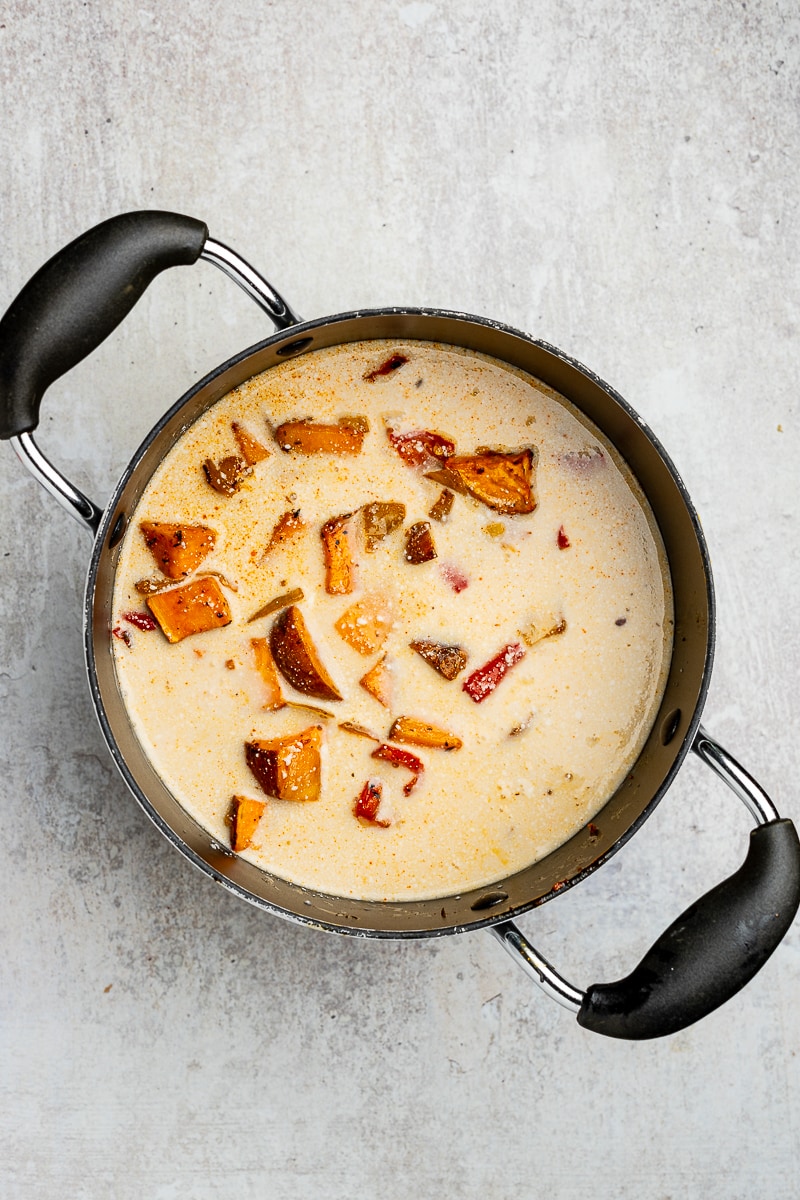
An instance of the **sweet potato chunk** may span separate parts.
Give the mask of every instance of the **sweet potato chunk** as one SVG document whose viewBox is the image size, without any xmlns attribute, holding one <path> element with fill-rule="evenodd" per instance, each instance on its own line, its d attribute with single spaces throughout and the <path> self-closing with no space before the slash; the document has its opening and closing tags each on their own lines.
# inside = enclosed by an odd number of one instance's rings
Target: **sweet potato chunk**
<svg viewBox="0 0 800 1200">
<path fill-rule="evenodd" d="M 432 536 L 429 522 L 422 521 L 414 524 L 407 530 L 404 556 L 407 562 L 414 564 L 420 564 L 436 558 L 437 554 Z"/>
<path fill-rule="evenodd" d="M 404 503 L 394 502 L 371 502 L 362 508 L 366 550 L 371 553 L 388 535 L 401 525 L 405 518 L 406 510 Z"/>
<path fill-rule="evenodd" d="M 433 519 L 439 522 L 443 522 L 447 520 L 452 509 L 455 497 L 453 492 L 445 487 L 438 498 L 429 511 L 428 515 Z"/>
<path fill-rule="evenodd" d="M 390 667 L 385 654 L 360 680 L 360 685 L 380 703 L 387 708 L 391 708 L 391 688 L 392 680 Z"/>
<path fill-rule="evenodd" d="M 188 636 L 227 625 L 231 622 L 231 613 L 226 599 L 216 578 L 202 577 L 182 586 L 160 592 L 147 598 L 147 603 L 167 639 L 173 644 Z"/>
<path fill-rule="evenodd" d="M 161 571 L 170 579 L 183 579 L 197 568 L 214 547 L 216 538 L 214 531 L 204 526 L 143 521 L 139 524 L 146 544 Z"/>
<path fill-rule="evenodd" d="M 279 518 L 274 527 L 269 541 L 262 556 L 262 561 L 273 551 L 287 543 L 306 528 L 305 522 L 301 518 L 300 509 L 292 511 L 287 511 Z"/>
<path fill-rule="evenodd" d="M 248 767 L 265 793 L 277 799 L 306 802 L 319 800 L 321 779 L 321 757 L 322 727 L 312 726 L 297 734 L 268 740 L 256 740 L 245 743 L 245 755 Z"/>
<path fill-rule="evenodd" d="M 364 656 L 368 656 L 377 652 L 385 641 L 392 626 L 393 618 L 393 606 L 385 597 L 378 595 L 365 595 L 362 599 L 350 606 L 337 620 L 334 627 L 339 634 L 351 647 Z"/>
<path fill-rule="evenodd" d="M 282 694 L 277 669 L 268 642 L 266 638 L 252 638 L 251 643 L 255 658 L 255 665 L 265 685 L 266 697 L 264 708 L 270 711 L 280 709 L 286 703 Z"/>
<path fill-rule="evenodd" d="M 270 647 L 277 667 L 288 683 L 298 691 L 327 701 L 340 701 L 342 697 L 324 666 L 313 643 L 300 610 L 294 605 L 282 611 L 270 630 Z"/>
<path fill-rule="evenodd" d="M 532 480 L 534 456 L 530 448 L 514 453 L 488 451 L 470 456 L 454 456 L 447 459 L 446 466 L 439 470 L 427 473 L 426 477 L 456 491 L 470 495 L 495 511 L 508 515 L 533 513 L 537 503 L 533 493 Z"/>
<path fill-rule="evenodd" d="M 353 418 L 346 418 L 335 425 L 318 424 L 308 420 L 289 421 L 279 426 L 275 432 L 275 439 L 280 448 L 287 453 L 293 452 L 304 455 L 319 453 L 328 453 L 336 455 L 357 454 L 361 452 L 366 431 L 361 425 L 354 427 Z"/>
<path fill-rule="evenodd" d="M 210 486 L 216 491 L 224 495 L 231 496 L 238 491 L 244 479 L 252 473 L 252 467 L 248 465 L 244 459 L 236 455 L 225 456 L 218 464 L 208 457 L 203 464 L 203 471 Z"/>
<path fill-rule="evenodd" d="M 251 844 L 253 836 L 266 808 L 266 803 L 241 796 L 233 796 L 226 821 L 230 829 L 231 848 L 238 853 L 248 848 Z"/>
<path fill-rule="evenodd" d="M 467 661 L 467 655 L 463 649 L 456 645 L 441 644 L 430 640 L 418 640 L 410 642 L 410 647 L 418 653 L 422 658 L 426 662 L 446 680 L 451 681 L 464 669 Z"/>
<path fill-rule="evenodd" d="M 242 456 L 248 465 L 252 466 L 269 457 L 270 451 L 239 423 L 234 421 L 231 426 Z"/>
<path fill-rule="evenodd" d="M 525 628 L 520 630 L 520 635 L 527 646 L 531 647 L 542 641 L 562 634 L 566 631 L 567 623 L 563 616 L 550 614 L 530 622 Z"/>
<path fill-rule="evenodd" d="M 389 734 L 389 740 L 420 746 L 448 750 L 460 749 L 463 744 L 460 738 L 422 720 L 405 716 L 401 716 L 394 721 Z"/>
<path fill-rule="evenodd" d="M 321 534 L 325 567 L 325 589 L 330 595 L 347 594 L 353 590 L 354 564 L 350 542 L 350 533 L 348 525 L 353 513 L 346 513 L 329 519 L 322 525 Z"/>
</svg>

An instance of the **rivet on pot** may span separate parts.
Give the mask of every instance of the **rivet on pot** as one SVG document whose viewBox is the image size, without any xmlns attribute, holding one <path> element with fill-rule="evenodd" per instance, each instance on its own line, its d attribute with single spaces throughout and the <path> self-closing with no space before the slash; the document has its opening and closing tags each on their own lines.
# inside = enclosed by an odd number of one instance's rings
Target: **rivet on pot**
<svg viewBox="0 0 800 1200">
<path fill-rule="evenodd" d="M 127 519 L 124 512 L 120 512 L 117 516 L 111 531 L 108 542 L 108 548 L 113 549 L 121 540 L 124 534 L 127 524 Z"/>
<path fill-rule="evenodd" d="M 308 337 L 299 339 L 277 349 L 277 356 L 286 357 L 297 355 L 311 345 L 313 338 Z"/>
<path fill-rule="evenodd" d="M 499 904 L 508 899 L 508 894 L 500 890 L 497 890 L 486 893 L 471 905 L 471 911 L 480 911 L 494 907 Z"/>
<path fill-rule="evenodd" d="M 661 739 L 662 745 L 667 746 L 674 738 L 678 731 L 680 725 L 682 714 L 681 709 L 675 709 L 666 717 L 661 727 Z"/>
</svg>

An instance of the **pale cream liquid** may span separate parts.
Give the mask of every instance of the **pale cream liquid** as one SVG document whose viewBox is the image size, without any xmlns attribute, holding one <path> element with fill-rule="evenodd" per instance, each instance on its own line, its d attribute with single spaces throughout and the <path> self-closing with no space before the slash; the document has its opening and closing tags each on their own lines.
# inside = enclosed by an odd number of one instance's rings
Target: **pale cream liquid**
<svg viewBox="0 0 800 1200">
<path fill-rule="evenodd" d="M 281 877 L 324 892 L 367 899 L 412 900 L 451 894 L 499 880 L 546 855 L 594 817 L 622 780 L 647 738 L 662 694 L 671 650 L 673 604 L 664 554 L 654 520 L 632 476 L 605 438 L 557 394 L 520 371 L 459 348 L 412 342 L 364 342 L 306 354 L 250 380 L 217 403 L 188 430 L 156 471 L 129 525 L 118 568 L 113 617 L 130 632 L 131 647 L 114 638 L 117 678 L 140 743 L 179 802 L 222 844 L 230 844 L 225 816 L 234 793 L 266 801 L 267 809 L 246 858 Z M 507 518 L 459 494 L 447 523 L 430 522 L 439 558 L 416 566 L 404 561 L 404 531 L 396 530 L 370 555 L 356 542 L 358 573 L 352 595 L 326 595 L 320 529 L 324 520 L 374 501 L 403 501 L 407 510 L 404 528 L 426 516 L 442 488 L 403 463 L 386 438 L 384 418 L 401 418 L 403 429 L 433 429 L 454 439 L 458 455 L 481 448 L 538 447 L 535 513 Z M 121 621 L 121 612 L 146 607 L 133 582 L 158 574 L 138 526 L 141 519 L 209 525 L 217 534 L 216 548 L 196 572 L 218 570 L 239 587 L 226 593 L 234 619 L 230 625 L 169 645 L 160 631 L 140 632 Z M 248 624 L 247 618 L 274 596 L 298 586 L 306 595 L 300 606 L 318 651 L 345 699 L 325 704 L 282 685 L 285 698 L 319 705 L 336 714 L 330 722 L 290 708 L 264 712 L 264 684 L 255 670 L 250 638 L 267 635 L 274 616 Z M 244 741 L 295 733 L 313 724 L 324 725 L 321 799 L 308 804 L 266 798 L 245 764 Z M 370 758 L 374 743 L 340 730 L 336 722 L 350 719 L 386 738 L 393 718 L 400 714 L 423 718 L 461 737 L 464 747 L 452 752 L 406 746 L 425 762 L 425 773 L 410 797 L 401 792 L 409 773 Z M 361 455 L 344 457 L 282 453 L 267 426 L 303 416 L 325 423 L 353 413 L 367 415 L 370 426 Z M 462 690 L 461 682 L 536 619 L 563 613 L 567 632 L 530 647 L 493 693 L 477 705 Z M 333 623 L 359 597 L 377 591 L 393 597 L 395 622 L 383 650 L 365 659 L 340 638 Z M 237 420 L 270 448 L 270 455 L 230 499 L 210 489 L 200 465 L 237 452 L 230 421 Z M 444 680 L 407 645 L 420 637 L 462 646 L 470 658 L 455 681 Z M 355 799 L 367 778 L 383 779 L 386 829 L 362 823 L 352 814 Z M 359 685 L 359 679 L 384 651 L 393 663 L 393 702 L 387 711 Z M 257 565 L 276 522 L 286 510 L 299 508 L 309 529 Z M 409 356 L 405 367 L 369 383 L 362 376 L 396 352 Z M 442 563 L 462 567 L 471 583 L 457 595 L 442 577 Z M 556 540 L 561 525 L 572 543 L 562 551 Z M 504 525 L 501 536 L 489 536 L 487 525 Z M 510 729 L 528 721 L 526 732 L 509 737 Z"/>
</svg>

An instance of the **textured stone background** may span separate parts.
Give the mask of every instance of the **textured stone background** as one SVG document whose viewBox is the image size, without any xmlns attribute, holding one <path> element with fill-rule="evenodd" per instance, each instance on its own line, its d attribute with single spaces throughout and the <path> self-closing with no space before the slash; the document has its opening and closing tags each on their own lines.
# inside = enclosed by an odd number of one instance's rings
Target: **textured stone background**
<svg viewBox="0 0 800 1200">
<path fill-rule="evenodd" d="M 798 817 L 798 365 L 800 270 L 797 159 L 800 19 L 790 3 L 509 0 L 259 0 L 87 0 L 8 0 L 0 10 L 0 310 L 44 259 L 91 224 L 126 208 L 163 206 L 206 218 L 215 236 L 235 244 L 309 317 L 362 305 L 431 304 L 495 316 L 561 346 L 609 379 L 640 411 L 670 450 L 703 517 L 715 567 L 721 620 L 707 724 Z M 20 470 L 8 446 L 0 451 L 2 811 L 0 1193 L 5 1197 L 219 1198 L 571 1197 L 580 1191 L 617 1200 L 796 1198 L 800 1166 L 800 939 L 797 926 L 755 982 L 703 1023 L 663 1042 L 620 1045 L 586 1033 L 535 989 L 487 934 L 416 943 L 366 943 L 317 934 L 263 916 L 195 874 L 150 826 L 112 770 L 90 707 L 81 655 L 80 608 L 89 538 Z M 197 376 L 265 333 L 263 316 L 210 265 L 162 276 L 119 332 L 47 395 L 39 443 L 80 486 L 102 501 L 146 430 Z M 650 822 L 604 870 L 520 924 L 568 977 L 581 984 L 627 972 L 661 928 L 743 856 L 749 818 L 723 786 L 692 760 Z"/>
</svg>

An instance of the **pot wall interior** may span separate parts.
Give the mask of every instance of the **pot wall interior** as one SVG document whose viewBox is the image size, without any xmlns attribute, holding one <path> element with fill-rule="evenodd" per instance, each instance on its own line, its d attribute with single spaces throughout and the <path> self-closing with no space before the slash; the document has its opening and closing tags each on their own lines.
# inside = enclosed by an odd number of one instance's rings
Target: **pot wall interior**
<svg viewBox="0 0 800 1200">
<path fill-rule="evenodd" d="M 244 352 L 201 382 L 173 407 L 139 450 L 109 506 L 95 546 L 87 592 L 86 624 L 87 656 L 92 693 L 106 739 L 122 773 L 146 811 L 172 843 L 222 885 L 263 908 L 309 923 L 356 934 L 383 936 L 429 936 L 506 919 L 547 900 L 591 871 L 628 839 L 660 799 L 691 744 L 707 687 L 713 644 L 713 599 L 706 551 L 691 503 L 667 458 L 625 403 L 595 376 L 554 349 L 501 326 L 457 314 L 389 310 L 305 323 Z M 549 856 L 496 884 L 466 894 L 413 903 L 360 902 L 313 892 L 268 874 L 218 845 L 181 807 L 156 774 L 135 738 L 118 690 L 110 645 L 111 605 L 119 544 L 127 521 L 152 474 L 172 445 L 197 417 L 232 388 L 294 354 L 356 340 L 401 338 L 440 342 L 473 349 L 521 368 L 564 396 L 595 423 L 627 461 L 647 497 L 661 531 L 672 576 L 675 612 L 674 649 L 663 699 L 645 747 L 626 780 L 592 822 L 599 835 L 585 827 Z"/>
</svg>

